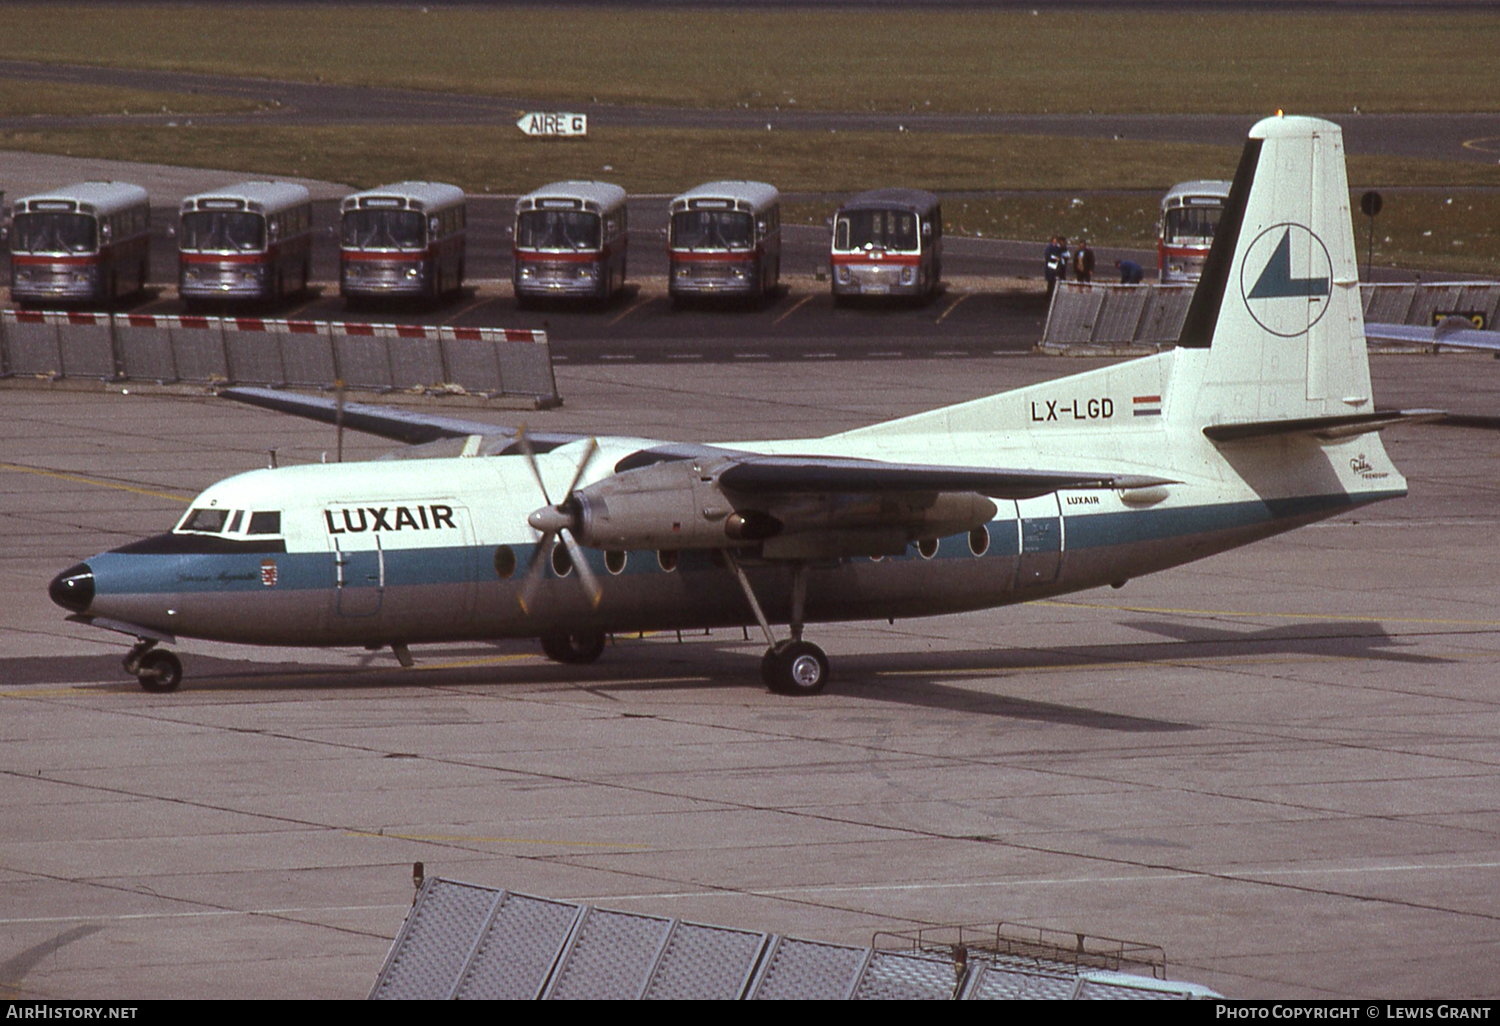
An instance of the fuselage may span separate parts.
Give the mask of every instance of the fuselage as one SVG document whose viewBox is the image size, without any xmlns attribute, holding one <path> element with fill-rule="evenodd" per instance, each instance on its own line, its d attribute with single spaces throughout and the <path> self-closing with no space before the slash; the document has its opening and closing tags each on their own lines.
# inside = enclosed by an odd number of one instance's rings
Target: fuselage
<svg viewBox="0 0 1500 1026">
<path fill-rule="evenodd" d="M 373 645 L 753 624 L 755 618 L 720 549 L 584 551 L 603 592 L 596 608 L 559 547 L 542 551 L 526 516 L 546 502 L 522 455 L 395 460 L 256 470 L 207 488 L 173 531 L 95 556 L 54 580 L 52 597 L 75 613 L 181 637 L 280 645 Z M 1003 605 L 1127 580 L 1266 537 L 1406 490 L 1377 440 L 1333 444 L 1293 439 L 1227 460 L 1211 443 L 1124 415 L 1132 399 L 1106 397 L 1092 409 L 1069 401 L 1064 415 L 1035 395 L 1015 395 L 1017 421 L 1052 415 L 1054 431 L 887 434 L 733 445 L 739 451 L 836 455 L 974 466 L 1121 464 L 1159 472 L 1165 455 L 1175 484 L 1142 489 L 1061 491 L 1027 499 L 995 499 L 996 515 L 974 530 L 939 538 L 912 538 L 901 554 L 807 560 L 805 618 L 808 622 L 933 615 Z M 791 566 L 763 560 L 754 544 L 732 548 L 773 622 L 790 616 Z M 538 456 L 538 468 L 554 498 L 565 490 L 581 458 L 581 442 Z M 655 444 L 641 439 L 603 439 L 581 483 L 606 479 L 620 460 Z M 545 563 L 523 609 L 520 595 L 533 558 Z"/>
</svg>

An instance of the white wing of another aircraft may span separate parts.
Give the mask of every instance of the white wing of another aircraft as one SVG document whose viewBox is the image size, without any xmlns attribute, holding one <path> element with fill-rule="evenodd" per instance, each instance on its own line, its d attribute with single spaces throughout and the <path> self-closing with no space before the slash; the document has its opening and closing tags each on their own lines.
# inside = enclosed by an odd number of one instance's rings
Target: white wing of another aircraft
<svg viewBox="0 0 1500 1026">
<path fill-rule="evenodd" d="M 1367 323 L 1365 327 L 1366 338 L 1370 341 L 1383 342 L 1403 342 L 1454 348 L 1495 351 L 1500 353 L 1500 331 L 1476 328 L 1466 317 L 1447 317 L 1434 327 L 1375 323 Z"/>
</svg>

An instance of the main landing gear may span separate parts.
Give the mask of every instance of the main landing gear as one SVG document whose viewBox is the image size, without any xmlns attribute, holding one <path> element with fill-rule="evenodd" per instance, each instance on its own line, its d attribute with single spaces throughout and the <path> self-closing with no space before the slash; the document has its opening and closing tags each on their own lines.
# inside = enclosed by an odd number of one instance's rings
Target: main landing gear
<svg viewBox="0 0 1500 1026">
<path fill-rule="evenodd" d="M 139 640 L 121 662 L 126 672 L 136 676 L 141 687 L 148 692 L 159 693 L 171 692 L 178 688 L 183 678 L 183 669 L 180 659 L 171 651 L 156 648 L 157 640 L 144 638 Z"/>
<path fill-rule="evenodd" d="M 762 679 L 773 693 L 791 695 L 811 695 L 824 691 L 830 675 L 829 663 L 825 653 L 816 644 L 802 640 L 806 591 L 806 565 L 801 563 L 792 563 L 792 612 L 790 626 L 791 638 L 778 642 L 742 568 L 732 552 L 725 551 L 727 563 L 736 576 L 770 645 L 761 662 Z"/>
</svg>

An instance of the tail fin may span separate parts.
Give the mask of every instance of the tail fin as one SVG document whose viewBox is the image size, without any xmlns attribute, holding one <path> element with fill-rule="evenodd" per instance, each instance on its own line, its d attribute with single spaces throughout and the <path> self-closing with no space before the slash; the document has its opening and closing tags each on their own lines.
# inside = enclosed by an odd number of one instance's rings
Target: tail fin
<svg viewBox="0 0 1500 1026">
<path fill-rule="evenodd" d="M 1172 382 L 1174 414 L 1201 425 L 1323 420 L 1370 413 L 1373 408 L 1341 131 L 1336 124 L 1312 118 L 1279 116 L 1258 122 L 1251 130 L 1214 243 L 1177 344 L 1185 352 Z"/>
</svg>

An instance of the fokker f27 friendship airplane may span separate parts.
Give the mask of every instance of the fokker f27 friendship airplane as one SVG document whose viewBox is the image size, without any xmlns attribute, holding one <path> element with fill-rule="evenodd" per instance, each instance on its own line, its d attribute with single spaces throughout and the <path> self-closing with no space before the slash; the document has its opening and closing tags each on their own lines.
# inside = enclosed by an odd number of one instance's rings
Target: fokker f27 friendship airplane
<svg viewBox="0 0 1500 1026">
<path fill-rule="evenodd" d="M 769 641 L 761 675 L 774 692 L 818 693 L 830 679 L 826 655 L 803 637 L 805 623 L 942 614 L 1015 603 L 1111 584 L 1169 568 L 1407 492 L 1376 432 L 1429 411 L 1379 412 L 1371 396 L 1340 128 L 1322 120 L 1276 116 L 1252 128 L 1212 252 L 1175 350 L 823 438 L 702 445 L 623 437 L 537 435 L 369 406 L 345 411 L 347 425 L 416 444 L 398 455 L 426 457 L 258 470 L 211 485 L 172 531 L 97 555 L 55 577 L 49 594 L 77 620 L 138 638 L 124 664 L 148 691 L 175 689 L 183 675 L 178 657 L 158 645 L 184 637 L 285 646 L 390 646 L 404 664 L 414 643 L 538 636 L 547 655 L 564 662 L 591 662 L 611 632 L 759 625 Z M 331 401 L 240 389 L 232 397 L 328 420 Z"/>
</svg>

